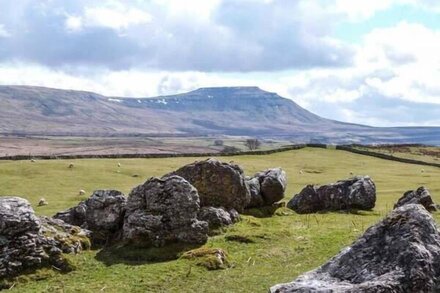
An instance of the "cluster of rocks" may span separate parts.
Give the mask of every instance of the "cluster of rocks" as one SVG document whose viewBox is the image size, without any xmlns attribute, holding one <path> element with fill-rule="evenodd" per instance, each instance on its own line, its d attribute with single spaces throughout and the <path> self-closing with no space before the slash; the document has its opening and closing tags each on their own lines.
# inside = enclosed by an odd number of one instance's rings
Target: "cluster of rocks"
<svg viewBox="0 0 440 293">
<path fill-rule="evenodd" d="M 52 266 L 62 271 L 66 271 L 70 270 L 69 262 L 63 257 L 63 253 L 77 253 L 90 247 L 89 235 L 89 231 L 68 224 L 62 221 L 45 217 L 39 217 L 35 215 L 34 211 L 27 200 L 18 197 L 0 196 L 0 279 L 16 276 L 24 271 L 35 269 L 46 266 Z"/>
<path fill-rule="evenodd" d="M 399 207 L 394 210 L 381 222 L 371 227 L 356 241 L 322 266 L 317 269 L 302 275 L 291 283 L 274 285 L 269 291 L 273 293 L 290 292 L 438 292 L 440 288 L 440 232 L 437 228 L 434 220 L 430 214 L 422 205 L 409 203 Z"/>
<path fill-rule="evenodd" d="M 131 191 L 128 197 L 116 190 L 96 190 L 91 196 L 74 207 L 58 213 L 52 218 L 36 216 L 31 206 L 26 200 L 16 197 L 0 197 L 0 278 L 14 276 L 28 269 L 46 266 L 52 266 L 62 270 L 67 270 L 68 264 L 62 253 L 76 253 L 89 247 L 91 242 L 95 245 L 120 244 L 129 244 L 145 247 L 153 246 L 158 247 L 173 243 L 203 244 L 207 241 L 210 230 L 233 224 L 240 219 L 239 213 L 249 207 L 252 199 L 248 181 L 255 180 L 254 187 L 258 187 L 258 191 L 252 195 L 258 197 L 260 204 L 254 206 L 270 204 L 283 198 L 286 182 L 285 172 L 278 168 L 264 171 L 247 180 L 242 169 L 238 165 L 225 163 L 212 159 L 190 164 L 160 178 L 151 178 Z"/>
<path fill-rule="evenodd" d="M 300 193 L 296 195 L 288 202 L 287 207 L 301 214 L 308 213 L 313 213 L 321 211 L 354 210 L 370 210 L 374 208 L 376 199 L 376 188 L 374 183 L 370 177 L 366 176 L 358 176 L 346 180 L 342 180 L 332 184 L 320 186 L 314 185 L 307 185 Z"/>
<path fill-rule="evenodd" d="M 103 190 L 95 191 L 90 198 L 67 210 L 59 213 L 53 217 L 92 231 L 93 243 L 99 245 L 120 241 L 139 246 L 154 246 L 158 247 L 175 242 L 194 244 L 201 244 L 206 243 L 210 230 L 233 224 L 239 220 L 239 213 L 248 208 L 251 201 L 251 193 L 243 171 L 238 165 L 221 162 L 215 159 L 209 159 L 187 165 L 160 178 L 151 178 L 143 184 L 133 189 L 126 198 L 120 191 L 110 190 Z M 283 170 L 277 168 L 268 170 L 258 173 L 253 178 L 257 180 L 259 192 L 255 195 L 264 199 L 260 205 L 270 204 L 283 198 L 286 185 L 286 176 Z"/>
</svg>

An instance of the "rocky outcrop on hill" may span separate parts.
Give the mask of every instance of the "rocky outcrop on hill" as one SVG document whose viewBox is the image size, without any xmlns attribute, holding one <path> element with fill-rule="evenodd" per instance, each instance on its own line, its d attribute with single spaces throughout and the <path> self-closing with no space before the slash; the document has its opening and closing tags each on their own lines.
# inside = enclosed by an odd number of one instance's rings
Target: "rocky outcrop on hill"
<svg viewBox="0 0 440 293">
<path fill-rule="evenodd" d="M 424 187 L 420 187 L 416 190 L 408 191 L 404 193 L 404 194 L 398 201 L 394 206 L 394 208 L 397 208 L 404 205 L 409 204 L 420 204 L 425 207 L 425 209 L 431 212 L 436 211 L 436 207 L 432 199 L 429 190 Z"/>
<path fill-rule="evenodd" d="M 368 229 L 363 236 L 328 262 L 319 268 L 303 275 L 291 283 L 275 285 L 269 291 L 273 293 L 290 292 L 438 292 L 440 288 L 440 235 L 433 218 L 421 205 L 413 204 L 407 204 L 392 211 L 384 220 Z"/>
<path fill-rule="evenodd" d="M 92 239 L 95 244 L 104 244 L 118 231 L 122 228 L 125 210 L 126 198 L 120 191 L 114 190 L 97 190 L 86 200 L 81 202 L 76 206 L 65 211 L 57 213 L 54 218 L 60 219 L 69 224 L 80 226 L 91 231 L 92 231 Z"/>
<path fill-rule="evenodd" d="M 374 183 L 371 178 L 367 176 L 363 177 L 358 176 L 347 180 L 343 180 L 332 184 L 320 186 L 310 185 L 306 186 L 300 193 L 296 195 L 288 202 L 287 207 L 301 214 L 308 213 L 314 213 L 320 211 L 350 210 L 351 209 L 370 210 L 375 207 L 376 195 L 376 188 Z"/>
<path fill-rule="evenodd" d="M 44 267 L 54 267 L 63 271 L 69 271 L 71 268 L 67 260 L 63 257 L 63 253 L 76 253 L 84 249 L 89 248 L 90 244 L 88 237 L 89 232 L 78 227 L 67 224 L 62 221 L 45 217 L 40 218 L 35 215 L 34 211 L 27 200 L 17 197 L 0 197 L 0 279 L 17 276 L 22 272 Z"/>
<path fill-rule="evenodd" d="M 273 204 L 283 199 L 287 183 L 286 173 L 280 168 L 273 168 L 260 172 L 256 174 L 251 178 L 248 177 L 246 181 L 250 191 L 251 198 L 250 202 L 247 206 L 247 208 L 252 208 L 272 205 Z"/>
<path fill-rule="evenodd" d="M 208 237 L 208 223 L 197 219 L 200 208 L 200 199 L 197 191 L 190 183 L 180 176 L 168 176 L 161 179 L 157 178 L 151 178 L 143 184 L 133 189 L 129 195 L 126 206 L 126 210 L 122 233 L 124 241 L 133 245 L 146 247 L 151 246 L 160 247 L 170 243 L 179 242 L 193 244 L 202 244 L 206 242 Z"/>
<path fill-rule="evenodd" d="M 200 197 L 200 202 L 201 206 L 222 207 L 226 209 L 234 209 L 240 212 L 250 203 L 250 193 L 243 174 L 243 170 L 238 165 L 225 163 L 212 158 L 206 160 L 186 165 L 168 175 L 177 175 L 184 178 L 196 188 Z"/>
</svg>

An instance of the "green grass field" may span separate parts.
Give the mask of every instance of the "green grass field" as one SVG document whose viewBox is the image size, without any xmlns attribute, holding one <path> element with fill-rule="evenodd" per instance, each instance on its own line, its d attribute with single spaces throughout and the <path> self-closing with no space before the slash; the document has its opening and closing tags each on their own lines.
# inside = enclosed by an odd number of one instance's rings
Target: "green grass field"
<svg viewBox="0 0 440 293">
<path fill-rule="evenodd" d="M 121 258 L 96 251 L 86 252 L 71 258 L 78 268 L 73 272 L 66 274 L 45 270 L 19 280 L 11 291 L 16 292 L 267 292 L 268 288 L 276 283 L 292 281 L 298 275 L 322 264 L 345 246 L 349 244 L 367 228 L 381 219 L 405 191 L 424 185 L 430 189 L 435 201 L 440 202 L 440 168 L 405 164 L 334 150 L 308 148 L 262 156 L 221 157 L 223 161 L 233 161 L 241 165 L 248 174 L 271 167 L 282 167 L 288 174 L 287 201 L 306 184 L 323 184 L 350 177 L 350 172 L 359 175 L 370 175 L 377 185 L 378 195 L 375 209 L 370 212 L 361 212 L 357 214 L 337 213 L 298 215 L 286 209 L 280 209 L 274 217 L 264 218 L 244 216 L 241 222 L 227 229 L 221 234 L 211 237 L 205 247 L 224 248 L 229 254 L 233 266 L 229 269 L 210 271 L 195 265 L 193 261 L 181 259 L 158 262 L 148 261 L 142 258 L 142 251 L 137 251 L 129 258 Z M 32 162 L 28 161 L 0 161 L 0 195 L 20 195 L 30 201 L 39 215 L 50 215 L 74 205 L 85 198 L 78 195 L 78 190 L 83 189 L 89 194 L 96 189 L 118 189 L 126 193 L 152 176 L 160 176 L 185 164 L 202 159 L 198 158 L 171 158 L 167 159 L 135 159 L 113 160 L 106 159 L 74 160 L 74 169 L 67 168 L 70 161 L 61 160 Z M 228 242 L 224 237 L 228 235 L 240 235 L 250 237 L 255 243 Z M 41 197 L 46 198 L 50 205 L 43 207 L 35 206 Z M 119 161 L 123 167 L 116 167 Z M 152 251 L 145 251 L 146 256 Z"/>
</svg>

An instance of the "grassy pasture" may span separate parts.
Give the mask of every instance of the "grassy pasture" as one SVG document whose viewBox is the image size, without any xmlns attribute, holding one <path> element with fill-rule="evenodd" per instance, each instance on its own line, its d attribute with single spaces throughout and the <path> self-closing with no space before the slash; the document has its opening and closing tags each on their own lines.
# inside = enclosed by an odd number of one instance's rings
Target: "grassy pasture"
<svg viewBox="0 0 440 293">
<path fill-rule="evenodd" d="M 249 175 L 269 167 L 282 167 L 288 175 L 287 201 L 307 184 L 323 184 L 350 177 L 350 172 L 360 175 L 370 175 L 376 183 L 378 191 L 376 206 L 373 211 L 354 214 L 334 213 L 307 215 L 298 215 L 286 209 L 281 209 L 271 218 L 259 218 L 244 216 L 241 222 L 227 229 L 221 234 L 211 237 L 205 247 L 222 248 L 229 253 L 232 267 L 224 270 L 210 271 L 195 265 L 194 261 L 183 259 L 163 261 L 148 260 L 144 256 L 161 251 L 134 251 L 124 258 L 95 250 L 70 257 L 79 269 L 68 274 L 62 274 L 49 270 L 43 270 L 20 279 L 15 285 L 11 292 L 266 292 L 271 285 L 290 281 L 300 274 L 318 266 L 337 253 L 340 249 L 349 244 L 367 228 L 381 219 L 391 208 L 404 191 L 424 185 L 430 189 L 435 201 L 440 202 L 440 168 L 413 165 L 390 161 L 334 150 L 308 148 L 263 156 L 241 156 L 221 159 L 225 161 L 233 161 L 241 165 Z M 88 196 L 94 189 L 113 188 L 127 193 L 134 187 L 152 176 L 160 176 L 185 164 L 202 158 L 171 158 L 167 159 L 126 159 L 120 160 L 100 159 L 74 160 L 74 169 L 67 168 L 71 161 L 0 161 L 0 195 L 20 195 L 30 200 L 38 214 L 49 215 L 74 205 L 87 197 L 78 195 L 79 189 L 84 189 Z M 228 242 L 227 236 L 239 235 L 248 237 L 253 243 Z M 50 205 L 43 207 L 36 207 L 40 197 L 46 198 Z M 122 167 L 117 167 L 119 161 Z"/>
</svg>

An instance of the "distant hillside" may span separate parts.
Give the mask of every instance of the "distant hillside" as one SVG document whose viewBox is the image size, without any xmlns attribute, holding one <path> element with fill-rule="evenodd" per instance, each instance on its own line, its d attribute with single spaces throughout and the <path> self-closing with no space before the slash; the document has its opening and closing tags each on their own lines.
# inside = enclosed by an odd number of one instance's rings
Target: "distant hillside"
<svg viewBox="0 0 440 293">
<path fill-rule="evenodd" d="M 410 142 L 440 144 L 440 128 L 377 128 L 340 122 L 322 118 L 302 108 L 291 100 L 255 87 L 233 87 L 203 88 L 193 91 L 176 95 L 150 98 L 135 98 L 107 97 L 89 92 L 22 86 L 0 86 L 0 132 L 21 134 L 70 135 L 110 135 L 114 136 L 135 135 L 178 135 L 182 136 L 217 135 L 230 135 L 272 137 L 278 137 L 299 141 L 313 141 L 343 143 L 376 143 Z"/>
</svg>

